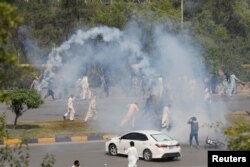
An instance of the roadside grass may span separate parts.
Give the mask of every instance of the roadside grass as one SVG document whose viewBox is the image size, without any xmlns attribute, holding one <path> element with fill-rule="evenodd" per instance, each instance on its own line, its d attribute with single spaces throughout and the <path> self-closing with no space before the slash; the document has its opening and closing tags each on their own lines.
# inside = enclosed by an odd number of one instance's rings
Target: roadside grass
<svg viewBox="0 0 250 167">
<path fill-rule="evenodd" d="M 17 129 L 13 129 L 13 124 L 9 122 L 6 126 L 7 131 L 8 129 L 9 138 L 29 138 L 50 137 L 59 137 L 68 136 L 66 137 L 75 136 L 93 134 L 103 134 L 103 133 L 94 128 L 93 124 L 89 123 L 88 124 L 84 123 L 80 120 L 76 120 L 72 121 L 66 120 L 65 121 L 61 120 L 56 120 L 58 121 L 25 121 L 19 122 L 16 128 Z M 236 111 L 238 112 L 233 112 L 229 114 L 228 113 L 227 119 L 228 121 L 227 126 L 231 126 L 237 123 L 241 123 L 245 124 L 250 127 L 250 114 L 245 111 Z"/>
<path fill-rule="evenodd" d="M 49 137 L 53 137 L 68 136 L 68 137 L 72 136 L 85 135 L 90 133 L 94 133 L 96 134 L 101 133 L 96 131 L 93 127 L 79 120 L 69 121 L 70 120 L 61 121 L 63 120 L 57 121 L 27 121 L 19 122 L 16 128 L 17 129 L 13 129 L 13 124 L 7 124 L 6 127 L 8 131 L 9 138 L 30 138 Z"/>
<path fill-rule="evenodd" d="M 250 126 L 250 111 L 248 114 L 248 111 L 237 111 L 235 112 L 231 112 L 233 113 L 228 114 L 227 118 L 229 125 L 233 125 L 237 123 L 247 124 L 245 125 Z"/>
</svg>

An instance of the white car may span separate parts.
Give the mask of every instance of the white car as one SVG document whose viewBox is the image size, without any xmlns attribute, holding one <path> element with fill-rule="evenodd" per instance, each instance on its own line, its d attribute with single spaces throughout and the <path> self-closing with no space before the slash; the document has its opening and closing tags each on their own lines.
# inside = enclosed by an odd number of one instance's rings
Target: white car
<svg viewBox="0 0 250 167">
<path fill-rule="evenodd" d="M 133 131 L 125 134 L 118 137 L 114 137 L 105 143 L 105 149 L 106 153 L 110 153 L 109 154 L 114 156 L 118 154 L 122 154 L 126 155 L 125 150 L 126 149 L 130 146 L 130 141 L 134 141 L 136 147 L 140 158 L 144 158 L 147 162 L 153 159 L 170 158 L 180 158 L 181 156 L 181 148 L 179 142 L 173 139 L 166 134 L 162 132 L 153 130 L 139 130 L 137 131 Z"/>
</svg>

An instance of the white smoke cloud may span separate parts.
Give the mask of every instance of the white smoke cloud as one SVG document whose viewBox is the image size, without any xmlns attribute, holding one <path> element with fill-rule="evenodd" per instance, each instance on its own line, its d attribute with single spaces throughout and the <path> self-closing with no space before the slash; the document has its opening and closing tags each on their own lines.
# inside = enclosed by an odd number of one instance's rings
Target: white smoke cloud
<svg viewBox="0 0 250 167">
<path fill-rule="evenodd" d="M 156 25 L 149 27 L 143 27 L 142 23 L 139 27 L 136 22 L 130 22 L 126 28 L 122 31 L 116 28 L 108 27 L 104 26 L 96 27 L 86 30 L 79 30 L 66 41 L 51 51 L 48 57 L 47 63 L 60 67 L 58 72 L 70 89 L 78 77 L 82 77 L 82 75 L 86 75 L 87 66 L 96 63 L 100 63 L 103 67 L 107 67 L 111 73 L 114 84 L 118 88 L 126 85 L 128 91 L 131 81 L 131 77 L 132 73 L 137 73 L 142 72 L 148 80 L 154 80 L 161 75 L 164 79 L 164 82 L 170 90 L 173 100 L 171 110 L 172 128 L 168 133 L 172 136 L 184 142 L 188 141 L 189 126 L 186 121 L 192 116 L 196 116 L 201 125 L 205 123 L 210 123 L 214 121 L 224 121 L 224 114 L 217 115 L 212 111 L 208 112 L 204 104 L 203 99 L 204 86 L 203 81 L 205 71 L 202 62 L 203 59 L 201 50 L 198 46 L 186 32 L 177 33 L 169 32 L 161 25 Z M 99 123 L 101 129 L 108 132 L 119 131 L 117 127 L 118 123 L 124 113 L 120 112 L 119 113 L 107 113 L 99 111 L 105 113 L 107 117 L 111 114 L 112 118 L 100 118 Z M 55 73 L 51 68 L 47 68 L 43 79 L 43 83 L 47 82 L 49 78 L 54 77 Z M 151 122 L 145 122 L 139 119 L 140 127 L 158 128 Z M 111 112 L 126 111 L 125 105 L 113 107 L 115 109 L 105 108 Z M 201 128 L 201 136 L 206 136 L 208 132 L 210 133 L 211 129 L 205 128 Z M 145 99 L 141 98 L 138 100 L 132 100 L 129 102 L 140 101 L 141 111 L 145 104 Z M 150 49 L 148 51 L 146 43 L 150 45 Z M 145 30 L 150 30 L 150 34 Z"/>
</svg>

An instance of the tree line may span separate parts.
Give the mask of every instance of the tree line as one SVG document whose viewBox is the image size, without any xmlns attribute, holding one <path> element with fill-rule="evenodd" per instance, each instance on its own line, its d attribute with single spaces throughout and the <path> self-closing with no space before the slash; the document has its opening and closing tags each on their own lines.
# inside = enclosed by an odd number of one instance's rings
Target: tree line
<svg viewBox="0 0 250 167">
<path fill-rule="evenodd" d="M 171 26 L 165 28 L 180 34 L 183 29 L 189 30 L 196 42 L 202 45 L 204 51 L 203 56 L 210 72 L 217 73 L 221 68 L 225 71 L 233 71 L 244 80 L 250 80 L 249 68 L 244 68 L 246 64 L 249 64 L 250 57 L 249 52 L 249 39 L 250 17 L 249 0 L 222 0 L 218 1 L 210 0 L 183 0 L 183 25 L 181 25 L 181 0 L 105 0 L 12 0 L 8 1 L 15 9 L 16 18 L 12 18 L 14 22 L 18 23 L 14 30 L 10 29 L 12 36 L 6 40 L 4 50 L 13 51 L 7 53 L 14 53 L 16 61 L 20 63 L 29 63 L 28 54 L 39 54 L 41 62 L 45 62 L 48 54 L 54 45 L 59 45 L 73 34 L 77 28 L 90 27 L 101 25 L 106 25 L 123 29 L 131 18 L 135 16 L 142 18 L 152 24 L 159 22 L 164 22 L 171 21 Z M 23 41 L 30 39 L 30 37 L 38 48 L 33 48 L 32 52 L 27 52 Z M 1 29 L 9 28 L 1 21 Z M 7 37 L 1 36 L 2 40 Z M 7 73 L 11 71 L 6 68 Z"/>
</svg>

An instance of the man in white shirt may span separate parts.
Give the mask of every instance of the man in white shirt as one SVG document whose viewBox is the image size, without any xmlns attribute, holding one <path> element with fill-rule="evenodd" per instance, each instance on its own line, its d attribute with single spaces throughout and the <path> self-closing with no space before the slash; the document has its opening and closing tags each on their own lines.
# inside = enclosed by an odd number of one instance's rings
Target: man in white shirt
<svg viewBox="0 0 250 167">
<path fill-rule="evenodd" d="M 82 81 L 81 79 L 82 91 L 82 99 L 84 100 L 92 98 L 91 97 L 91 92 L 89 88 L 88 76 L 87 78 L 87 76 L 83 76 Z"/>
<path fill-rule="evenodd" d="M 130 146 L 129 148 L 125 150 L 125 152 L 128 156 L 128 167 L 137 167 L 137 162 L 139 158 L 137 150 L 134 146 L 134 142 L 132 141 L 130 142 Z"/>
<path fill-rule="evenodd" d="M 96 120 L 97 118 L 96 103 L 96 96 L 91 96 L 93 97 L 89 100 L 89 104 L 87 113 L 84 119 L 84 122 L 86 122 L 90 119 Z"/>
<path fill-rule="evenodd" d="M 69 120 L 74 120 L 75 111 L 74 106 L 73 102 L 74 104 L 74 96 L 72 93 L 68 99 L 68 105 L 67 112 L 64 114 L 63 119 L 64 117 L 64 121 L 69 114 Z"/>
<path fill-rule="evenodd" d="M 35 89 L 36 90 L 40 93 L 41 89 L 39 81 L 39 79 L 37 76 L 33 81 L 30 87 L 31 89 Z"/>
</svg>

